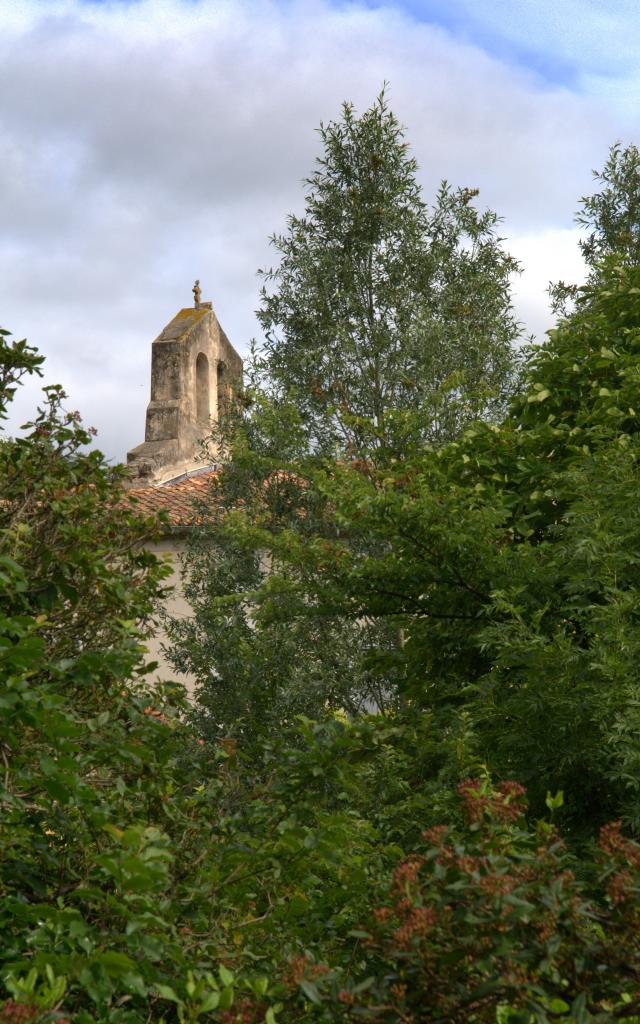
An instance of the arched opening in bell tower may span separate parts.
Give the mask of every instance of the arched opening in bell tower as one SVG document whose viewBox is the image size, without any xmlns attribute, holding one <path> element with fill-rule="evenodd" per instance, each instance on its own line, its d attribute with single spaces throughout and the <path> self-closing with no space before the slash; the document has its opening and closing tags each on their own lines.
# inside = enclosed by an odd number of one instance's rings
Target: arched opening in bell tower
<svg viewBox="0 0 640 1024">
<path fill-rule="evenodd" d="M 217 366 L 217 410 L 219 415 L 224 413 L 228 403 L 229 395 L 227 367 L 222 359 Z"/>
<path fill-rule="evenodd" d="M 199 353 L 196 360 L 196 417 L 199 422 L 207 422 L 210 417 L 210 395 L 209 364 L 205 353 Z"/>
</svg>

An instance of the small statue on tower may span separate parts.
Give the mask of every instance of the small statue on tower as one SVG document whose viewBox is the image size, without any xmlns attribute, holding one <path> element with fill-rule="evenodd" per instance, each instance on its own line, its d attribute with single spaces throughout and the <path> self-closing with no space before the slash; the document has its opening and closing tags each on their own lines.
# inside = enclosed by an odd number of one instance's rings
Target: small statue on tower
<svg viewBox="0 0 640 1024">
<path fill-rule="evenodd" d="M 192 290 L 194 297 L 194 305 L 195 309 L 200 309 L 201 293 L 200 282 L 197 278 Z"/>
</svg>

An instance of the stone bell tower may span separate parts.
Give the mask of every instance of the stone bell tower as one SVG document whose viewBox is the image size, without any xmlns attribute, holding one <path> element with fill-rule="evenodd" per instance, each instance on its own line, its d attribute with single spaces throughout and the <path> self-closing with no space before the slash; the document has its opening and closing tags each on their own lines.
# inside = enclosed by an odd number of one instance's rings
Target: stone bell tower
<svg viewBox="0 0 640 1024">
<path fill-rule="evenodd" d="M 181 309 L 152 344 L 151 377 L 151 394 L 147 410 L 144 442 L 128 452 L 127 459 L 131 486 L 150 486 L 162 484 L 202 466 L 196 460 L 200 440 L 208 434 L 219 413 L 242 378 L 242 361 L 219 324 L 210 302 L 201 302 L 199 280 L 194 287 L 194 307 Z"/>
</svg>

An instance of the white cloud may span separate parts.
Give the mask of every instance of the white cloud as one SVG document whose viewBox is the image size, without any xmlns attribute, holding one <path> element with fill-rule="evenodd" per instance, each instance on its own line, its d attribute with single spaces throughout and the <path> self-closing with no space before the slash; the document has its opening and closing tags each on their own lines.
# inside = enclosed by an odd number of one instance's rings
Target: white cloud
<svg viewBox="0 0 640 1024">
<path fill-rule="evenodd" d="M 558 238 L 568 238 L 576 197 L 590 189 L 590 167 L 603 165 L 609 143 L 630 126 L 609 97 L 601 100 L 544 83 L 538 76 L 488 55 L 479 47 L 393 8 L 335 7 L 324 1 L 277 4 L 247 0 L 143 0 L 135 4 L 82 4 L 77 0 L 23 0 L 0 8 L 0 55 L 4 75 L 0 98 L 0 323 L 38 344 L 48 357 L 47 379 L 61 381 L 71 393 L 71 404 L 100 429 L 99 442 L 111 456 L 120 457 L 142 438 L 149 374 L 150 342 L 180 306 L 191 303 L 191 282 L 199 276 L 231 339 L 242 350 L 256 330 L 257 267 L 269 262 L 268 234 L 283 227 L 287 212 L 301 205 L 301 179 L 312 170 L 319 143 L 313 128 L 338 114 L 341 100 L 350 98 L 362 110 L 389 79 L 391 105 L 405 124 L 429 194 L 440 179 L 481 187 L 481 199 L 505 216 L 504 230 L 525 265 L 542 268 L 553 258 L 559 265 L 550 276 L 573 276 L 576 251 L 558 245 Z M 546 280 L 532 268 L 518 287 L 518 311 L 537 334 L 547 328 Z"/>
<path fill-rule="evenodd" d="M 567 283 L 582 284 L 586 276 L 586 268 L 578 246 L 579 232 L 574 228 L 545 228 L 534 233 L 517 234 L 509 237 L 507 244 L 510 252 L 521 262 L 523 273 L 514 281 L 513 294 L 518 314 L 530 334 L 534 335 L 537 341 L 543 341 L 546 333 L 554 324 L 548 305 L 544 300 L 549 284 L 563 280 Z"/>
</svg>

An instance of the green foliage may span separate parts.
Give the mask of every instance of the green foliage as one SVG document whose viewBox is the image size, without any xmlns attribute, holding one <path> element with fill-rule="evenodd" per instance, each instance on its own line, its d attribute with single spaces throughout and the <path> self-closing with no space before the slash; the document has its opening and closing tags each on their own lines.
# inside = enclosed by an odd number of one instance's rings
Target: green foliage
<svg viewBox="0 0 640 1024">
<path fill-rule="evenodd" d="M 346 966 L 350 952 L 345 936 L 367 912 L 371 886 L 399 851 L 379 830 L 389 814 L 397 835 L 412 827 L 407 809 L 418 805 L 409 780 L 388 782 L 384 765 L 407 762 L 407 754 L 391 752 L 401 737 L 364 722 L 358 730 L 339 723 L 301 724 L 293 746 L 276 740 L 263 749 L 260 775 L 230 740 L 216 748 L 195 737 L 183 720 L 185 708 L 175 685 L 148 689 L 139 626 L 152 612 L 165 570 L 141 548 L 154 526 L 128 513 L 117 476 L 96 453 L 83 452 L 88 438 L 74 416 L 62 412 L 62 393 L 48 389 L 49 401 L 25 438 L 3 441 L 2 550 L 0 565 L 0 806 L 0 979 L 7 997 L 0 1010 L 4 1022 L 72 1020 L 125 1022 L 212 1019 L 220 1022 L 309 1019 L 311 1002 L 297 986 L 292 996 L 283 979 L 295 958 L 306 957 L 310 948 L 332 955 L 335 966 Z M 357 812 L 361 794 L 375 811 L 374 821 Z"/>
<path fill-rule="evenodd" d="M 299 714 L 319 720 L 338 712 L 353 715 L 368 709 L 394 703 L 378 677 L 362 663 L 361 648 L 368 643 L 377 647 L 384 641 L 384 632 L 365 623 L 355 625 L 340 615 L 300 616 L 299 586 L 301 574 L 297 566 L 279 565 L 273 556 L 263 558 L 255 537 L 251 547 L 242 534 L 244 516 L 235 532 L 228 513 L 222 512 L 226 519 L 224 530 L 215 514 L 207 529 L 201 527 L 191 541 L 183 561 L 184 593 L 194 615 L 168 621 L 173 666 L 179 671 L 189 672 L 196 676 L 197 711 L 192 717 L 201 732 L 211 740 L 229 736 L 243 741 L 245 749 L 293 725 Z M 266 500 L 275 499 L 271 491 L 286 489 L 286 481 L 276 480 L 266 488 Z M 213 485 L 203 516 L 211 517 L 211 504 L 221 500 Z M 391 647 L 395 638 L 389 635 L 387 642 Z"/>
<path fill-rule="evenodd" d="M 231 594 L 228 579 L 220 579 L 216 602 L 197 594 L 198 648 L 210 630 L 218 646 L 208 648 L 209 666 L 224 664 L 224 627 L 243 609 L 248 665 L 256 665 L 262 649 L 272 658 L 264 717 L 266 731 L 288 719 L 271 699 L 275 684 L 314 675 L 314 655 L 303 642 L 320 636 L 329 622 L 335 637 L 352 635 L 350 679 L 376 679 L 383 706 L 429 711 L 443 730 L 469 730 L 476 755 L 501 777 L 515 778 L 528 788 L 535 813 L 544 813 L 546 792 L 562 789 L 568 799 L 558 814 L 567 828 L 590 833 L 613 812 L 637 826 L 640 816 L 637 786 L 637 665 L 635 552 L 639 542 L 637 509 L 640 310 L 640 268 L 611 259 L 602 269 L 602 286 L 585 290 L 577 312 L 552 332 L 547 345 L 530 350 L 521 393 L 502 425 L 477 423 L 457 441 L 434 450 L 409 449 L 403 457 L 333 461 L 314 456 L 287 460 L 253 458 L 248 451 L 221 478 L 254 473 L 252 499 L 215 525 L 217 544 L 227 543 L 266 570 Z M 233 690 L 233 665 L 203 687 L 202 720 L 224 722 L 222 688 Z M 347 695 L 327 686 L 327 711 L 351 707 Z M 212 567 L 202 560 L 202 579 L 213 579 Z"/>
<path fill-rule="evenodd" d="M 153 613 L 166 571 L 143 547 L 157 527 L 128 513 L 119 484 L 120 471 L 108 468 L 99 453 L 83 451 L 90 435 L 62 408 L 63 394 L 58 388 L 46 388 L 44 406 L 26 435 L 0 444 L 0 977 L 10 998 L 1 1011 L 4 1020 L 57 1019 L 62 1009 L 79 1021 L 102 1020 L 134 1021 L 166 1016 L 168 992 L 174 992 L 179 1020 L 191 1020 L 231 1005 L 238 983 L 221 964 L 217 981 L 208 974 L 219 948 L 207 938 L 207 954 L 194 952 L 190 926 L 201 895 L 184 882 L 180 864 L 192 855 L 193 819 L 201 777 L 196 763 L 184 757 L 196 742 L 178 721 L 183 702 L 170 686 L 151 692 L 146 685 L 141 628 Z M 24 343 L 11 347 L 3 343 L 2 412 L 22 375 L 38 367 L 41 359 Z"/>
<path fill-rule="evenodd" d="M 305 216 L 290 218 L 287 233 L 272 240 L 281 262 L 266 275 L 259 315 L 266 339 L 249 366 L 249 384 L 243 401 L 226 415 L 214 438 L 215 460 L 223 450 L 228 462 L 199 513 L 203 528 L 191 538 L 184 566 L 185 589 L 195 616 L 169 622 L 170 656 L 176 668 L 197 678 L 200 727 L 210 734 L 257 739 L 289 725 L 297 713 L 318 719 L 336 712 L 354 713 L 374 707 L 392 712 L 398 702 L 393 673 L 372 673 L 365 657 L 369 650 L 392 652 L 397 644 L 397 626 L 378 617 L 357 622 L 324 606 L 322 615 L 304 615 L 307 570 L 304 557 L 280 559 L 271 539 L 275 534 L 332 540 L 336 532 L 330 496 L 303 482 L 324 457 L 332 466 L 336 451 L 351 459 L 358 453 L 385 465 L 392 455 L 453 437 L 482 411 L 495 417 L 514 385 L 515 356 L 511 344 L 519 332 L 510 306 L 509 279 L 518 266 L 502 249 L 494 212 L 479 213 L 472 202 L 476 191 L 442 185 L 432 211 L 424 203 L 404 134 L 383 94 L 360 118 L 347 103 L 339 120 L 319 128 L 324 153 L 307 185 Z M 266 530 L 268 558 L 262 558 L 260 529 Z"/>
<path fill-rule="evenodd" d="M 404 133 L 382 92 L 373 106 L 358 118 L 351 104 L 344 104 L 341 119 L 319 127 L 324 152 L 313 175 L 306 182 L 305 215 L 289 217 L 287 233 L 271 238 L 281 262 L 263 275 L 266 282 L 258 315 L 266 337 L 254 366 L 257 380 L 279 400 L 291 399 L 300 412 L 310 448 L 329 453 L 389 445 L 399 426 L 393 421 L 396 410 L 413 410 L 415 435 L 440 440 L 450 437 L 481 410 L 498 409 L 513 383 L 514 355 L 511 345 L 520 332 L 510 305 L 509 277 L 519 269 L 496 235 L 497 216 L 491 210 L 480 214 L 472 202 L 478 190 L 453 189 L 443 181 L 432 211 L 427 208 L 416 180 L 417 166 L 404 139 Z M 454 390 L 456 400 L 438 404 L 435 399 L 442 385 Z"/>
<path fill-rule="evenodd" d="M 601 172 L 594 172 L 594 178 L 604 186 L 600 192 L 582 199 L 582 208 L 576 219 L 578 224 L 590 229 L 590 234 L 581 244 L 581 250 L 592 275 L 589 283 L 593 285 L 598 282 L 597 269 L 604 259 L 613 253 L 626 262 L 636 264 L 640 263 L 640 153 L 634 143 L 624 147 L 618 142 L 611 147 L 607 161 Z"/>
<path fill-rule="evenodd" d="M 502 423 L 476 423 L 448 444 L 422 445 L 411 405 L 362 416 L 337 409 L 364 449 L 333 459 L 322 446 L 339 421 L 332 399 L 309 410 L 286 397 L 257 395 L 241 430 L 229 429 L 234 460 L 217 476 L 188 560 L 188 594 L 195 616 L 174 631 L 176 664 L 196 668 L 201 685 L 199 708 L 192 712 L 174 683 L 148 687 L 143 636 L 156 617 L 166 571 L 144 548 L 158 525 L 131 515 L 116 471 L 104 463 L 57 388 L 45 388 L 45 403 L 25 436 L 0 442 L 0 975 L 2 1024 L 162 1024 L 299 1024 L 368 1021 L 390 1024 L 596 1024 L 639 1019 L 640 929 L 638 646 L 640 266 L 612 255 L 544 346 L 529 351 L 521 388 Z M 24 373 L 38 373 L 41 359 L 24 341 L 13 345 L 0 335 L 0 416 Z M 332 159 L 348 155 L 362 132 L 396 129 L 381 100 L 374 112 L 326 129 Z M 368 238 L 365 207 L 353 242 Z"/>
<path fill-rule="evenodd" d="M 356 932 L 367 951 L 362 973 L 336 992 L 341 979 L 334 977 L 332 990 L 322 994 L 334 1005 L 332 1020 L 367 1020 L 379 1022 L 520 1022 L 636 1020 L 639 1010 L 636 982 L 639 950 L 636 933 L 640 874 L 640 847 L 621 835 L 619 824 L 602 829 L 594 866 L 597 877 L 590 885 L 576 875 L 581 866 L 567 851 L 554 828 L 542 822 L 534 832 L 524 827 L 523 789 L 513 782 L 493 788 L 486 778 L 464 781 L 459 788 L 466 809 L 463 827 L 441 826 L 425 830 L 415 851 L 397 865 L 387 889 L 382 891 L 365 930 Z"/>
</svg>

